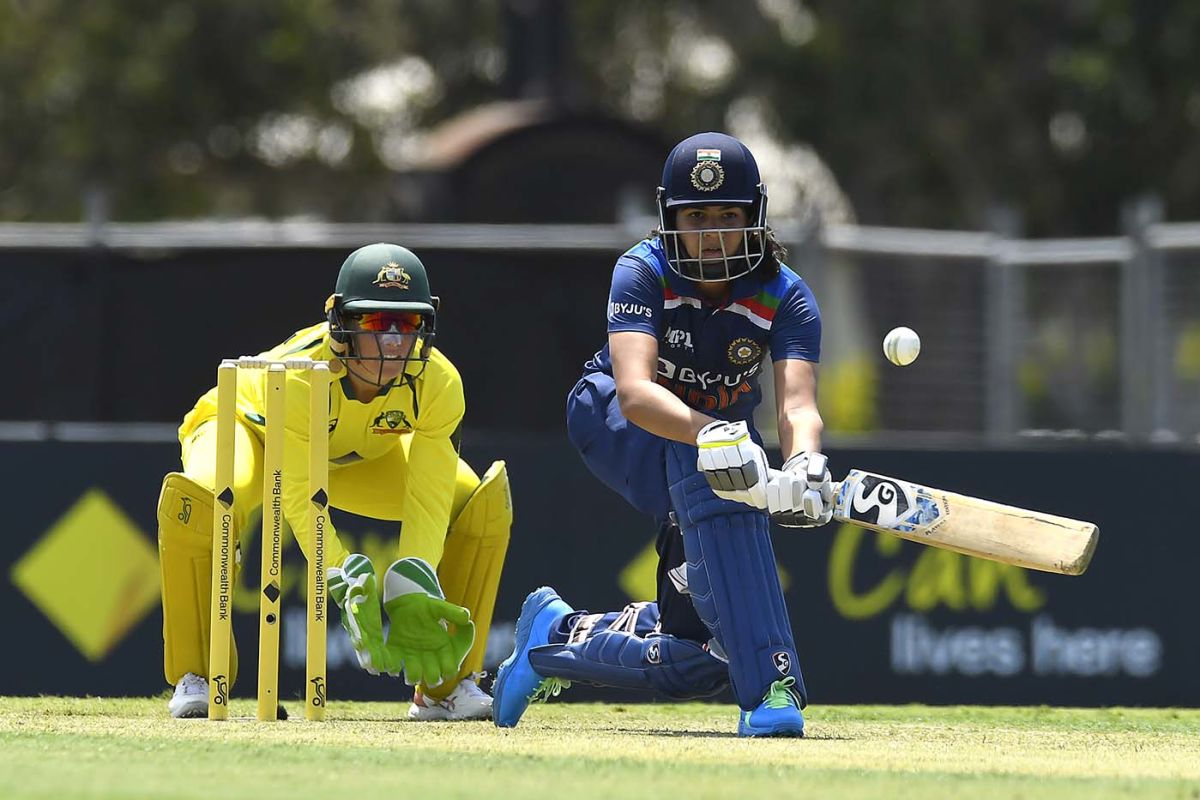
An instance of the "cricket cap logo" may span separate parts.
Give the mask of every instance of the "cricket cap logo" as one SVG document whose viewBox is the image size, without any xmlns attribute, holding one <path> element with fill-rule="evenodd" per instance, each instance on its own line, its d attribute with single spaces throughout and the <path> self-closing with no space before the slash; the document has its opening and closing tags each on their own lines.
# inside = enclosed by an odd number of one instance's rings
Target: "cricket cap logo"
<svg viewBox="0 0 1200 800">
<path fill-rule="evenodd" d="M 387 262 L 379 271 L 372 284 L 382 288 L 397 288 L 403 290 L 408 290 L 411 282 L 411 275 L 401 266 L 395 262 Z"/>
</svg>

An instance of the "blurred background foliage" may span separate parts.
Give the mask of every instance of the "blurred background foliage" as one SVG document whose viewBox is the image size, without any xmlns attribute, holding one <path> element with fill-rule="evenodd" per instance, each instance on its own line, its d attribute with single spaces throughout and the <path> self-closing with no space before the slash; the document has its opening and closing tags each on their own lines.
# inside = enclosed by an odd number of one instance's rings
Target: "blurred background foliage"
<svg viewBox="0 0 1200 800">
<path fill-rule="evenodd" d="M 1095 235 L 1115 232 L 1122 202 L 1149 189 L 1163 197 L 1170 219 L 1200 218 L 1200 38 L 1200 3 L 1182 1 L 1068 0 L 1059 3 L 938 0 L 833 2 L 791 0 L 634 2 L 630 0 L 412 0 L 347 4 L 331 0 L 163 1 L 0 0 L 0 221 L 78 220 L 89 192 L 98 188 L 113 219 L 306 214 L 330 219 L 387 220 L 389 183 L 420 164 L 428 132 L 465 111 L 498 100 L 541 99 L 562 110 L 598 112 L 639 123 L 670 140 L 711 127 L 770 140 L 778 169 L 808 169 L 817 153 L 849 199 L 843 216 L 871 224 L 980 229 L 998 204 L 1019 209 L 1030 235 Z"/>
</svg>

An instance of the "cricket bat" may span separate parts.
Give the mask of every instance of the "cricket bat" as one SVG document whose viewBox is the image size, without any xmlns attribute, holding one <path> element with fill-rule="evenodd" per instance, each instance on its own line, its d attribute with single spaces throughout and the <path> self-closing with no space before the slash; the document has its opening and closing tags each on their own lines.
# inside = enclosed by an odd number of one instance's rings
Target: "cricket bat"
<svg viewBox="0 0 1200 800">
<path fill-rule="evenodd" d="M 968 555 L 1037 570 L 1069 575 L 1081 575 L 1090 563 L 1098 541 L 1098 527 L 1091 523 L 1019 508 L 921 485 L 853 468 L 842 481 L 835 484 L 833 519 L 845 522 L 912 541 Z"/>
</svg>

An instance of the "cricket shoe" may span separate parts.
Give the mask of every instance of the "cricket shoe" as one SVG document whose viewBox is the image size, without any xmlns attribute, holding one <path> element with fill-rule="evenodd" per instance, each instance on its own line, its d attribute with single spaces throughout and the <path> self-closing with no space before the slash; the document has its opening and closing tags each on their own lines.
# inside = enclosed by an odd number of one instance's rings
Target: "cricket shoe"
<svg viewBox="0 0 1200 800">
<path fill-rule="evenodd" d="M 804 730 L 804 720 L 800 707 L 800 699 L 794 688 L 796 678 L 789 676 L 772 683 L 760 705 L 752 711 L 741 711 L 738 730 L 738 735 L 742 737 L 758 737 L 783 736 L 802 737 Z"/>
<path fill-rule="evenodd" d="M 173 718 L 206 718 L 208 714 L 208 683 L 205 678 L 194 673 L 188 672 L 182 678 L 175 688 L 174 693 L 169 703 L 169 710 Z"/>
<path fill-rule="evenodd" d="M 560 618 L 574 611 L 552 588 L 542 587 L 529 594 L 524 602 L 516 625 L 515 644 L 512 654 L 500 665 L 494 687 L 494 722 L 497 727 L 515 727 L 530 703 L 536 700 L 547 700 L 570 686 L 570 682 L 555 678 L 547 678 L 538 674 L 530 664 L 527 653 L 534 648 L 548 644 L 550 630 Z"/>
<path fill-rule="evenodd" d="M 493 698 L 479 688 L 477 681 L 483 677 L 485 673 L 474 673 L 467 677 L 464 677 L 448 696 L 440 700 L 425 695 L 418 686 L 408 713 L 409 719 L 417 721 L 455 721 L 491 719 L 492 714 Z"/>
</svg>

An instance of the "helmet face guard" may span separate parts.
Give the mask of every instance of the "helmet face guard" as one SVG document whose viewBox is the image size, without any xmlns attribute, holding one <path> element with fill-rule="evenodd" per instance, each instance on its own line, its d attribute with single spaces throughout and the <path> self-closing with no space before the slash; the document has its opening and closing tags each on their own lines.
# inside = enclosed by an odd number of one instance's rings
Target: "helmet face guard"
<svg viewBox="0 0 1200 800">
<path fill-rule="evenodd" d="M 750 225 L 738 228 L 711 228 L 691 230 L 679 230 L 675 222 L 677 211 L 688 206 L 684 205 L 669 207 L 664 199 L 665 188 L 658 188 L 659 232 L 669 266 L 679 276 L 695 282 L 723 282 L 732 280 L 750 273 L 762 263 L 768 252 L 768 240 L 765 219 L 766 194 L 760 183 L 761 198 L 747 209 L 751 212 Z M 703 255 L 704 236 L 716 239 L 721 255 Z M 741 232 L 741 242 L 734 252 L 727 252 L 726 233 Z M 695 256 L 690 255 L 685 240 L 689 237 L 695 239 Z"/>
<path fill-rule="evenodd" d="M 670 268 L 684 279 L 700 282 L 724 282 L 746 275 L 759 266 L 768 255 L 769 249 L 766 220 L 766 191 L 753 156 L 741 141 L 724 133 L 708 132 L 691 136 L 675 146 L 666 160 L 656 202 L 659 215 L 659 232 Z M 720 207 L 739 206 L 747 211 L 747 224 L 744 228 L 680 230 L 676 221 L 678 210 L 684 207 Z M 702 248 L 705 236 L 717 239 L 720 254 L 705 255 Z M 741 232 L 741 243 L 730 253 L 724 236 L 733 232 Z M 690 242 L 694 244 L 694 254 L 685 246 Z"/>
<path fill-rule="evenodd" d="M 331 339 L 342 347 L 334 352 L 348 371 L 360 379 L 375 386 L 383 386 L 393 381 L 395 377 L 384 378 L 389 365 L 400 365 L 400 374 L 416 378 L 422 374 L 431 355 L 436 335 L 436 297 L 434 312 L 419 311 L 407 312 L 377 311 L 352 312 L 343 307 L 339 297 L 335 295 L 331 299 L 328 315 Z M 370 342 L 373 346 L 364 347 L 364 342 Z"/>
</svg>

